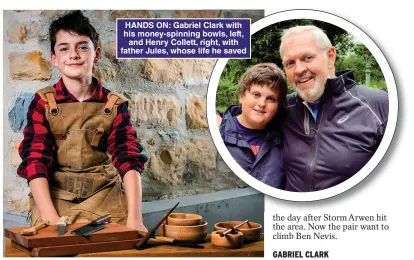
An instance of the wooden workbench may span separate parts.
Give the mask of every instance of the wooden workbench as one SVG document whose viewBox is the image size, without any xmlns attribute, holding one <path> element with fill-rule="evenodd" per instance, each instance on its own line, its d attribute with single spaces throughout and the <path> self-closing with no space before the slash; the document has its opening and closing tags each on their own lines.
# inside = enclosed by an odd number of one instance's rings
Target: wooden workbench
<svg viewBox="0 0 414 260">
<path fill-rule="evenodd" d="M 196 249 L 167 245 L 158 245 L 142 250 L 128 250 L 104 252 L 82 254 L 76 255 L 79 257 L 135 257 L 139 256 L 144 257 L 264 257 L 264 242 L 262 238 L 260 241 L 253 242 L 243 245 L 243 247 L 238 249 L 229 249 L 216 247 L 209 242 L 206 242 L 202 244 L 205 248 L 201 249 Z M 7 238 L 6 240 L 5 257 L 26 257 L 29 255 L 11 246 L 11 240 Z"/>
</svg>

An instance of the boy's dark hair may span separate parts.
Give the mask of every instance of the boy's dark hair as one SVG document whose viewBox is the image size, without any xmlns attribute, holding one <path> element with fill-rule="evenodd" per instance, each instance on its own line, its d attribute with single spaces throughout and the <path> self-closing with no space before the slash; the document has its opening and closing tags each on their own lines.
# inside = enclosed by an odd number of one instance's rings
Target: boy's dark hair
<svg viewBox="0 0 414 260">
<path fill-rule="evenodd" d="M 285 100 L 287 93 L 287 85 L 284 72 L 274 63 L 262 63 L 253 66 L 248 69 L 242 76 L 239 82 L 239 96 L 244 96 L 246 91 L 251 89 L 250 88 L 253 84 L 261 85 L 266 85 L 275 90 L 279 89 L 279 102 L 283 102 Z"/>
<path fill-rule="evenodd" d="M 96 31 L 94 27 L 90 24 L 89 19 L 83 15 L 81 11 L 77 10 L 78 11 L 72 11 L 61 17 L 60 17 L 52 22 L 49 28 L 49 34 L 51 47 L 51 51 L 54 55 L 55 53 L 54 47 L 56 43 L 56 34 L 61 30 L 71 32 L 71 31 L 83 36 L 88 36 L 94 44 L 94 48 L 97 49 L 99 40 L 99 35 Z"/>
</svg>

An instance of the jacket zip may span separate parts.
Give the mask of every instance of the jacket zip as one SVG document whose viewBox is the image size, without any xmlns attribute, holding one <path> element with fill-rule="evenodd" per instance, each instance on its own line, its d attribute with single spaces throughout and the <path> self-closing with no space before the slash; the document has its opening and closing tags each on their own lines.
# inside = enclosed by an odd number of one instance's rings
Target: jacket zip
<svg viewBox="0 0 414 260">
<path fill-rule="evenodd" d="M 319 125 L 316 125 L 315 141 L 316 144 L 312 152 L 312 157 L 311 161 L 309 165 L 309 191 L 312 191 L 313 173 L 313 167 L 315 166 L 316 156 L 318 150 L 319 144 L 318 138 L 319 134 Z M 308 111 L 310 113 L 311 113 L 313 119 L 314 119 L 315 123 L 315 125 L 317 121 L 315 120 L 312 114 L 312 110 L 306 102 L 303 102 L 306 108 L 304 109 L 305 111 L 305 115 L 304 124 L 306 136 L 310 134 L 309 117 Z M 321 113 L 319 123 L 322 119 L 323 113 L 323 106 L 321 106 L 319 111 L 318 114 Z"/>
<path fill-rule="evenodd" d="M 315 162 L 317 150 L 319 145 L 318 138 L 318 132 L 316 132 L 315 136 L 315 140 L 316 144 L 313 151 L 312 155 L 312 159 L 310 164 L 309 167 L 309 174 L 310 178 L 309 185 L 309 191 L 312 191 L 313 173 L 313 169 Z"/>
<path fill-rule="evenodd" d="M 307 110 L 305 107 L 304 112 L 305 110 L 304 115 L 305 113 L 304 118 L 304 126 L 305 134 L 308 135 L 310 134 L 309 121 L 309 115 L 306 110 Z M 306 105 L 308 104 L 304 103 L 306 107 L 308 106 Z"/>
<path fill-rule="evenodd" d="M 303 102 L 304 108 L 304 126 L 305 134 L 308 135 L 310 134 L 309 113 L 312 113 L 312 111 L 308 104 L 305 102 Z M 310 163 L 308 167 L 309 188 L 309 191 L 312 191 L 312 169 L 314 162 L 316 151 L 315 147 L 312 152 L 312 158 Z M 316 136 L 315 134 L 315 138 L 316 140 Z M 312 117 L 313 119 L 313 114 Z"/>
<path fill-rule="evenodd" d="M 318 136 L 319 138 L 319 124 L 317 124 L 317 120 L 315 120 L 316 125 L 315 142 L 316 144 L 312 153 L 312 158 L 311 162 L 309 166 L 309 172 L 310 180 L 309 187 L 309 191 L 312 191 L 313 173 L 317 153 L 319 145 Z M 323 117 L 323 106 L 319 107 L 320 111 L 317 113 L 319 114 L 320 112 L 320 118 L 319 122 L 321 122 Z M 312 117 L 313 119 L 313 116 Z M 309 128 L 309 125 L 308 126 Z"/>
</svg>

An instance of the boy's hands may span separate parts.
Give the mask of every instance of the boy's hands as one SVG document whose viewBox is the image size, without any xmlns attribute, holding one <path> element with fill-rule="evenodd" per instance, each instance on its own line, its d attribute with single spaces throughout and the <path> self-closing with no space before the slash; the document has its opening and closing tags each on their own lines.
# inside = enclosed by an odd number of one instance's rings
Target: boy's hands
<svg viewBox="0 0 414 260">
<path fill-rule="evenodd" d="M 141 231 L 148 232 L 147 228 L 144 225 L 142 221 L 143 220 L 138 220 L 131 218 L 133 217 L 128 217 L 127 220 L 126 226 L 132 229 L 138 230 Z"/>
<path fill-rule="evenodd" d="M 142 216 L 142 197 L 141 178 L 140 173 L 135 170 L 129 170 L 124 176 L 124 186 L 127 199 L 128 207 L 128 213 L 127 222 L 126 226 L 133 229 L 148 232 L 147 228 L 143 225 Z"/>
<path fill-rule="evenodd" d="M 60 217 L 59 216 L 54 206 L 50 195 L 49 188 L 48 179 L 41 177 L 43 178 L 38 178 L 31 180 L 29 184 L 32 195 L 40 212 L 40 216 L 43 221 L 49 221 L 50 225 L 54 225 L 58 223 Z"/>
<path fill-rule="evenodd" d="M 44 216 L 43 218 L 43 216 L 41 217 L 43 221 L 49 221 L 50 223 L 50 225 L 57 225 L 57 222 L 58 224 L 60 218 L 59 215 L 55 214 L 57 215 Z"/>
</svg>

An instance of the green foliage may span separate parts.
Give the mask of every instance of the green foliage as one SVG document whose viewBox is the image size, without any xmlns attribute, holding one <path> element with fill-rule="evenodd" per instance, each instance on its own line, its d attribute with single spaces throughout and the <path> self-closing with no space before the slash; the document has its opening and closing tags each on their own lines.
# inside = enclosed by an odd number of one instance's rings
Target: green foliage
<svg viewBox="0 0 414 260">
<path fill-rule="evenodd" d="M 378 89 L 385 91 L 387 91 L 387 88 L 386 83 L 384 78 L 383 80 L 377 81 L 375 81 L 371 82 L 371 86 L 370 87 Z"/>
<path fill-rule="evenodd" d="M 216 106 L 219 106 L 226 107 L 231 104 L 237 104 L 238 102 L 238 88 L 237 83 L 233 83 L 233 78 L 232 78 L 228 76 L 226 77 L 221 77 L 219 83 L 218 89 L 219 89 L 218 93 L 216 97 Z"/>
<path fill-rule="evenodd" d="M 375 59 L 369 51 L 364 45 L 357 43 L 353 36 L 337 26 L 317 20 L 296 20 L 283 21 L 265 28 L 255 33 L 251 38 L 251 59 L 230 60 L 226 65 L 220 80 L 217 92 L 217 106 L 227 107 L 229 105 L 238 103 L 238 82 L 243 73 L 251 66 L 258 63 L 269 62 L 275 63 L 282 68 L 281 58 L 279 54 L 280 38 L 283 30 L 298 25 L 314 25 L 324 30 L 335 47 L 337 51 L 336 71 L 347 70 L 352 70 L 356 81 L 360 84 L 365 84 L 365 67 L 368 60 L 371 64 L 371 87 L 386 90 L 386 84 L 381 70 Z M 289 87 L 289 93 L 293 92 L 293 88 Z"/>
<path fill-rule="evenodd" d="M 225 112 L 227 108 L 227 106 L 217 106 L 216 109 L 217 110 L 221 112 Z"/>
<path fill-rule="evenodd" d="M 362 44 L 358 43 L 353 45 L 355 46 L 349 51 L 348 55 L 344 56 L 338 56 L 336 64 L 336 71 L 349 70 L 353 71 L 354 76 L 355 80 L 358 84 L 364 85 L 366 82 L 366 77 L 367 63 L 371 64 L 370 65 L 370 71 L 371 83 L 370 87 L 381 89 L 387 91 L 384 77 L 381 69 L 375 59 L 367 48 Z"/>
</svg>

